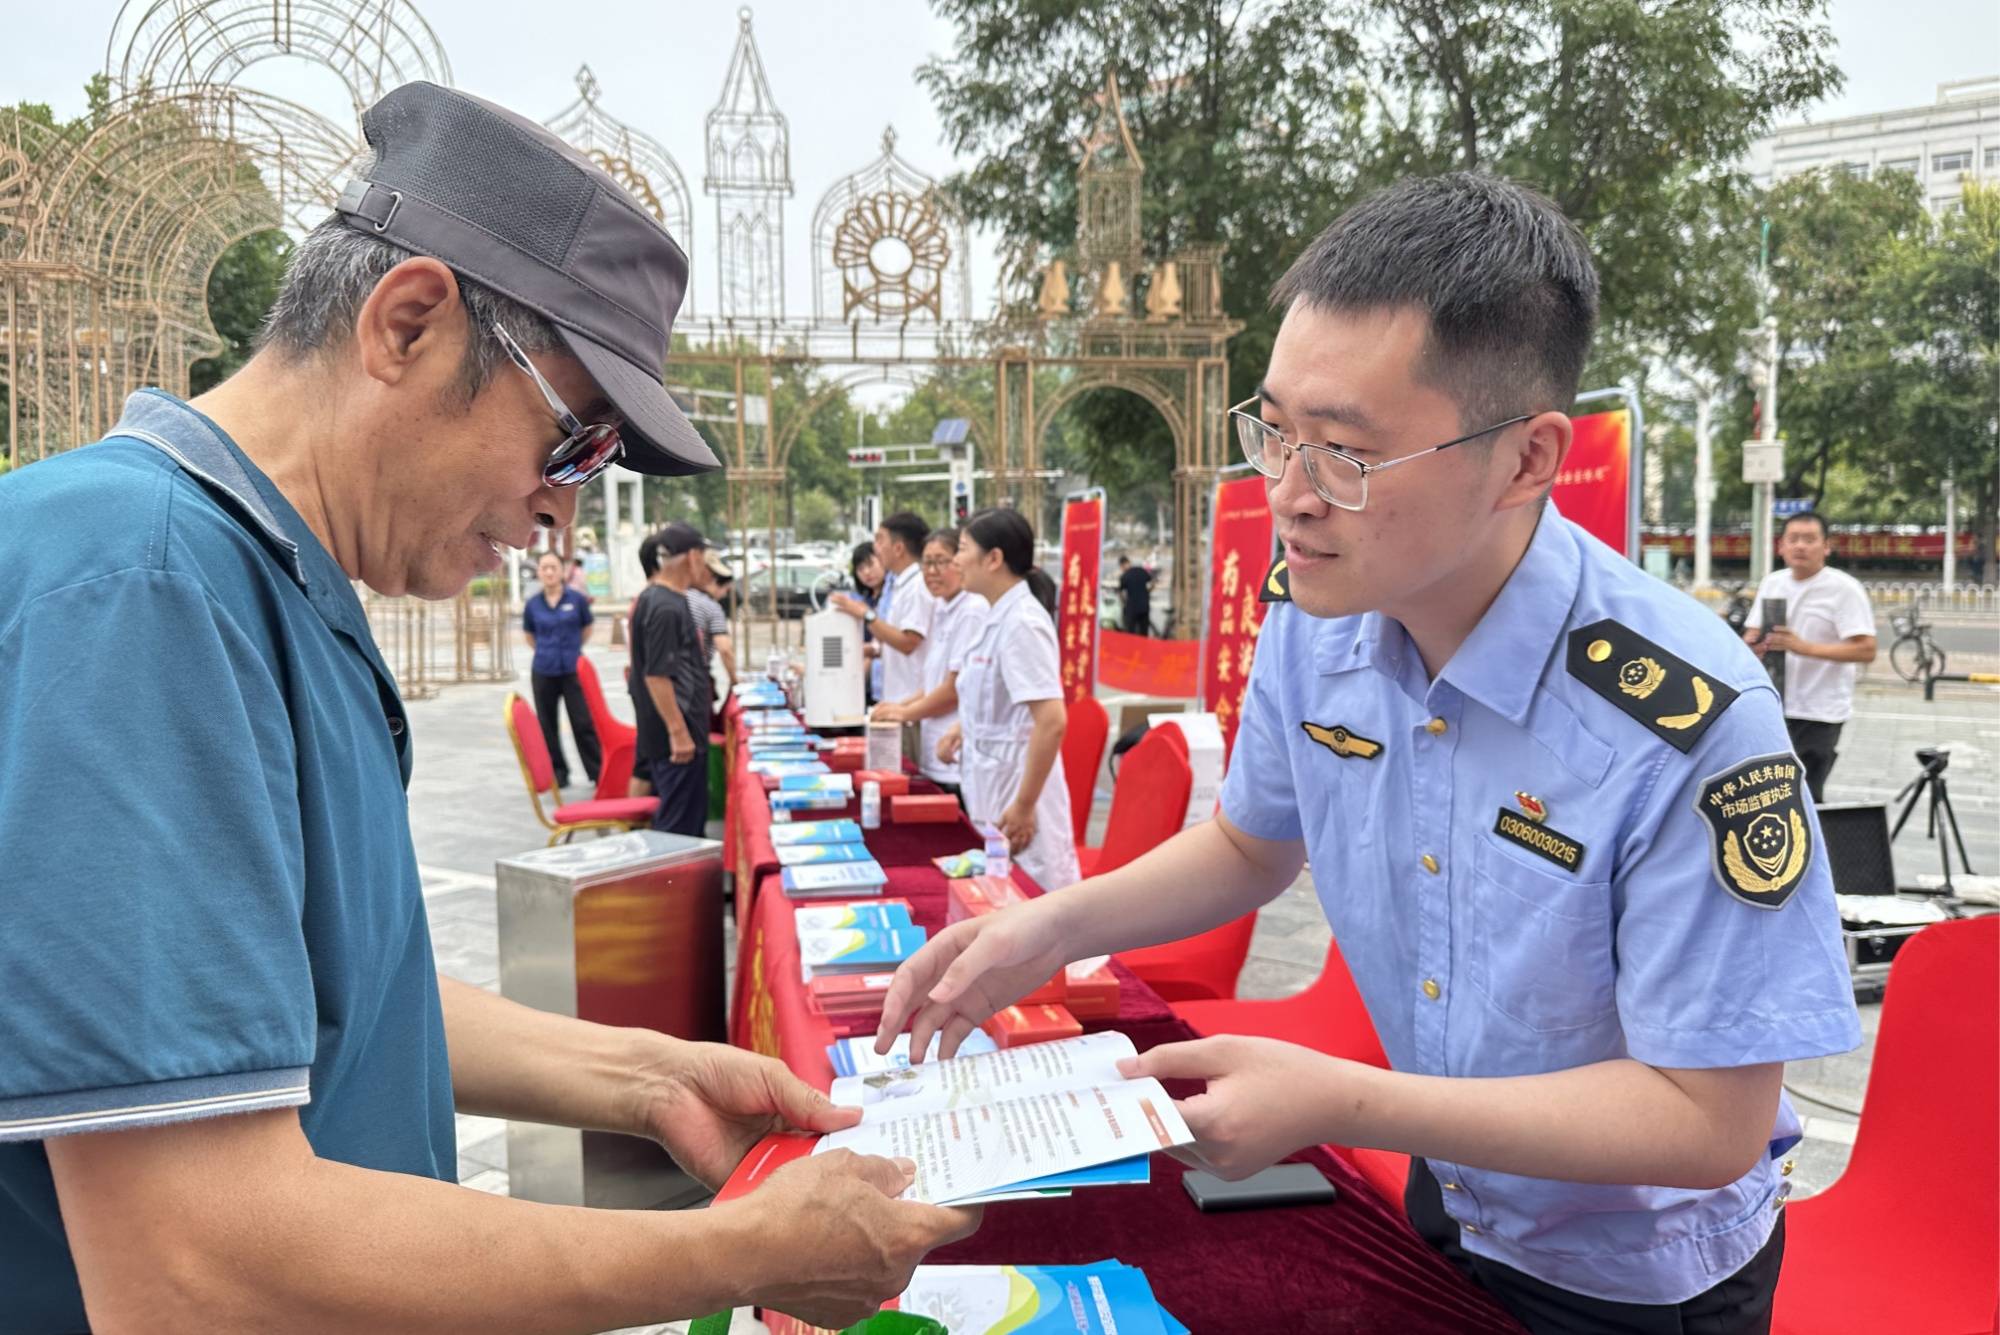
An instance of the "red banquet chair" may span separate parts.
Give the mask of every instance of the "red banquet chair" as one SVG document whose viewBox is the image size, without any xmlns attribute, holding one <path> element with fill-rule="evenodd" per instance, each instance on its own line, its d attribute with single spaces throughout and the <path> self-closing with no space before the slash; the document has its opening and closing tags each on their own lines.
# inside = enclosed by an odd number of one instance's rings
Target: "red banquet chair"
<svg viewBox="0 0 2000 1335">
<path fill-rule="evenodd" d="M 1853 1150 L 1844 1174 L 1824 1192 L 1788 1205 L 1785 1258 L 1774 1300 L 1773 1335 L 1859 1335 L 1863 1332 L 1922 1332 L 1926 1335 L 1971 1335 L 1994 1331 L 2000 1295 L 2000 1033 L 2000 914 L 1930 925 L 1909 939 L 1893 960 L 1883 1000 L 1877 1042 Z"/>
<path fill-rule="evenodd" d="M 1330 942 L 1321 974 L 1307 989 L 1291 997 L 1265 1000 L 1196 1000 L 1173 1003 L 1174 1011 L 1202 1036 L 1237 1034 L 1276 1039 L 1385 1069 L 1389 1065 L 1370 1017 L 1336 943 Z M 1409 1156 L 1392 1151 L 1331 1146 L 1334 1151 L 1349 1160 L 1391 1204 L 1400 1205 L 1408 1173 Z"/>
<path fill-rule="evenodd" d="M 1105 708 L 1093 697 L 1087 696 L 1068 705 L 1066 726 L 1061 752 L 1069 794 L 1074 842 L 1080 851 L 1083 847 L 1094 797 L 1094 783 L 1107 741 L 1109 722 Z"/>
<path fill-rule="evenodd" d="M 1166 736 L 1177 729 L 1149 730 L 1142 740 L 1124 757 L 1114 791 L 1103 844 L 1096 848 L 1078 847 L 1080 871 L 1087 878 L 1120 868 L 1175 835 L 1182 827 L 1193 779 L 1185 752 L 1176 748 Z"/>
<path fill-rule="evenodd" d="M 587 656 L 579 654 L 576 671 L 601 748 L 600 771 L 593 797 L 598 800 L 628 798 L 636 753 L 636 729 L 616 718 L 609 710 L 595 666 Z"/>
<path fill-rule="evenodd" d="M 1193 780 L 1183 736 L 1177 727 L 1155 727 L 1121 759 L 1104 844 L 1098 849 L 1079 849 L 1080 868 L 1085 878 L 1117 869 L 1170 838 L 1182 828 Z M 1247 953 L 1255 923 L 1255 913 L 1186 939 L 1119 954 L 1117 958 L 1169 1001 L 1234 997 L 1236 979 Z"/>
<path fill-rule="evenodd" d="M 505 722 L 538 820 L 550 833 L 548 845 L 566 842 L 576 833 L 587 830 L 631 830 L 649 825 L 658 809 L 658 798 L 631 798 L 593 799 L 556 806 L 550 813 L 543 810 L 543 795 L 548 794 L 554 799 L 559 795 L 551 760 L 532 707 L 516 693 L 508 693 L 505 708 Z"/>
</svg>

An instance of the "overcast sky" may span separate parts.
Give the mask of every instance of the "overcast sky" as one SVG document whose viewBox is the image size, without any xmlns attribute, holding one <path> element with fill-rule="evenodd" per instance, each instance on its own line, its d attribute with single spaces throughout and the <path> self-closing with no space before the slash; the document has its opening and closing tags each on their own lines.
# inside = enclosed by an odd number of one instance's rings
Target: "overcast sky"
<svg viewBox="0 0 2000 1335">
<path fill-rule="evenodd" d="M 576 68 L 588 62 L 601 85 L 600 106 L 662 142 L 680 164 L 695 201 L 697 285 L 709 293 L 714 289 L 714 205 L 701 192 L 703 122 L 717 98 L 737 30 L 737 5 L 709 0 L 575 0 L 531 6 L 480 0 L 414 0 L 445 50 L 457 85 L 542 120 L 574 101 Z M 952 168 L 937 117 L 912 74 L 931 52 L 949 50 L 954 34 L 921 0 L 757 0 L 753 28 L 777 102 L 789 120 L 795 194 L 785 211 L 787 304 L 795 314 L 811 311 L 807 234 L 817 201 L 834 181 L 876 159 L 884 126 L 897 127 L 900 154 L 919 168 L 941 176 Z M 1848 85 L 1811 116 L 1812 120 L 1930 102 L 1939 82 L 2000 73 L 2000 4 L 1985 0 L 1832 0 L 1832 18 Z M 0 102 L 47 101 L 63 116 L 81 112 L 83 79 L 106 64 L 106 44 L 119 8 L 110 0 L 75 0 L 47 6 L 0 0 L 7 11 L 0 51 Z M 346 115 L 346 101 L 332 73 L 288 57 L 254 66 L 243 81 L 326 113 Z M 992 301 L 994 275 L 989 246 L 975 243 L 974 302 L 982 310 Z M 150 0 L 131 0 L 138 13 Z"/>
</svg>

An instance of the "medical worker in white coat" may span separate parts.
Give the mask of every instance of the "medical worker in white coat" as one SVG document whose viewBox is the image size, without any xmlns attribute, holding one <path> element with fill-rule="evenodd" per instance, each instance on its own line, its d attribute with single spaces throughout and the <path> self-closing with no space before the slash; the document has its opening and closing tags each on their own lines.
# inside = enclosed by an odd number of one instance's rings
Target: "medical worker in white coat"
<svg viewBox="0 0 2000 1335">
<path fill-rule="evenodd" d="M 1066 721 L 1056 630 L 1049 611 L 1056 597 L 1053 581 L 1033 565 L 1033 529 L 1012 509 L 988 509 L 973 516 L 962 529 L 957 562 L 966 589 L 991 603 L 983 628 L 966 652 L 956 678 L 961 732 L 960 760 L 966 808 L 973 821 L 997 826 L 1007 837 L 1015 858 L 1045 890 L 1059 890 L 1080 880 L 1061 753 Z"/>
<path fill-rule="evenodd" d="M 956 561 L 961 532 L 954 526 L 933 531 L 926 540 L 921 558 L 923 580 L 936 605 L 922 671 L 923 693 L 875 706 L 871 722 L 921 722 L 920 773 L 963 802 L 963 778 L 959 762 L 957 672 L 990 607 L 985 599 L 965 589 Z M 945 759 L 939 747 L 951 735 L 950 760 Z"/>
</svg>

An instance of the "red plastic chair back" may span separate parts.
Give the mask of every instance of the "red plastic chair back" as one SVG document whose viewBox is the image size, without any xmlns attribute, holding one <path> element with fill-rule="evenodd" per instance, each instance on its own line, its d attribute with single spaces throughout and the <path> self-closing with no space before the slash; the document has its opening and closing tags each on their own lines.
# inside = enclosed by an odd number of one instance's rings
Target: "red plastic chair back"
<svg viewBox="0 0 2000 1335">
<path fill-rule="evenodd" d="M 592 661 L 585 655 L 578 655 L 577 674 L 601 748 L 600 770 L 594 797 L 600 800 L 628 797 L 636 751 L 636 729 L 613 716 L 604 697 L 600 678 Z"/>
<path fill-rule="evenodd" d="M 1197 1000 L 1174 1003 L 1174 1011 L 1202 1036 L 1233 1034 L 1272 1038 L 1381 1068 L 1389 1066 L 1378 1036 L 1336 942 L 1330 942 L 1320 976 L 1305 990 L 1291 997 L 1254 1000 Z M 1389 1203 L 1400 1209 L 1409 1167 L 1409 1156 L 1392 1151 L 1334 1145 L 1329 1148 L 1352 1164 Z"/>
<path fill-rule="evenodd" d="M 529 703 L 516 694 L 510 693 L 507 703 L 509 730 L 517 755 L 534 793 L 550 793 L 556 788 L 553 766 L 537 717 Z"/>
<path fill-rule="evenodd" d="M 1096 854 L 1090 875 L 1100 875 L 1125 865 L 1169 839 L 1183 827 L 1193 777 L 1185 752 L 1173 746 L 1167 734 L 1178 736 L 1178 729 L 1153 729 L 1123 759 L 1115 787 L 1103 844 Z"/>
<path fill-rule="evenodd" d="M 1956 1335 L 1993 1331 L 2000 1290 L 2000 1030 L 2000 914 L 1934 924 L 1910 938 L 1893 960 L 1855 1142 L 1845 1173 L 1826 1191 L 1787 1206 L 1786 1254 L 1774 1305 L 1773 1331 L 1820 1335 L 1896 1330 Z"/>
<path fill-rule="evenodd" d="M 1095 698 L 1087 696 L 1068 705 L 1066 727 L 1061 752 L 1069 793 L 1074 841 L 1079 848 L 1084 842 L 1094 796 L 1094 782 L 1107 742 L 1109 723 L 1105 709 Z"/>
<path fill-rule="evenodd" d="M 1370 1017 L 1336 942 L 1330 942 L 1320 975 L 1305 990 L 1290 997 L 1254 1000 L 1200 1000 L 1175 1004 L 1174 1010 L 1202 1035 L 1230 1033 L 1274 1038 L 1385 1069 L 1388 1063 Z"/>
</svg>

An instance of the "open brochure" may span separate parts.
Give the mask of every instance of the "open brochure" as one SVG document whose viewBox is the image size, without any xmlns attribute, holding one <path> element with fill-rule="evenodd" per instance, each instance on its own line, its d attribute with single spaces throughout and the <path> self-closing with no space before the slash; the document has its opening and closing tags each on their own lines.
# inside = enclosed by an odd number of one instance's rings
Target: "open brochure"
<svg viewBox="0 0 2000 1335">
<path fill-rule="evenodd" d="M 1191 1143 L 1194 1139 L 1162 1086 L 1154 1079 L 1127 1080 L 1116 1071 L 1117 1060 L 1137 1054 L 1127 1036 L 1104 1033 L 837 1079 L 829 1092 L 834 1102 L 864 1108 L 860 1125 L 822 1137 L 814 1152 L 837 1149 L 912 1160 L 918 1168 L 906 1197 L 942 1205 L 1106 1180 L 1095 1171 L 1081 1180 L 1067 1177 Z M 1122 1168 L 1110 1180 L 1133 1180 Z"/>
<path fill-rule="evenodd" d="M 1126 1080 L 1117 1075 L 1115 1062 L 1136 1052 L 1126 1037 L 1110 1032 L 835 1080 L 833 1101 L 864 1108 L 860 1125 L 818 1139 L 793 1133 L 770 1136 L 751 1149 L 717 1197 L 724 1201 L 748 1194 L 785 1163 L 828 1148 L 912 1160 L 918 1177 L 904 1197 L 940 1203 L 968 1203 L 1056 1196 L 1075 1188 L 1147 1182 L 1150 1153 L 1193 1143 L 1194 1138 L 1164 1090 L 1154 1079 Z"/>
</svg>

